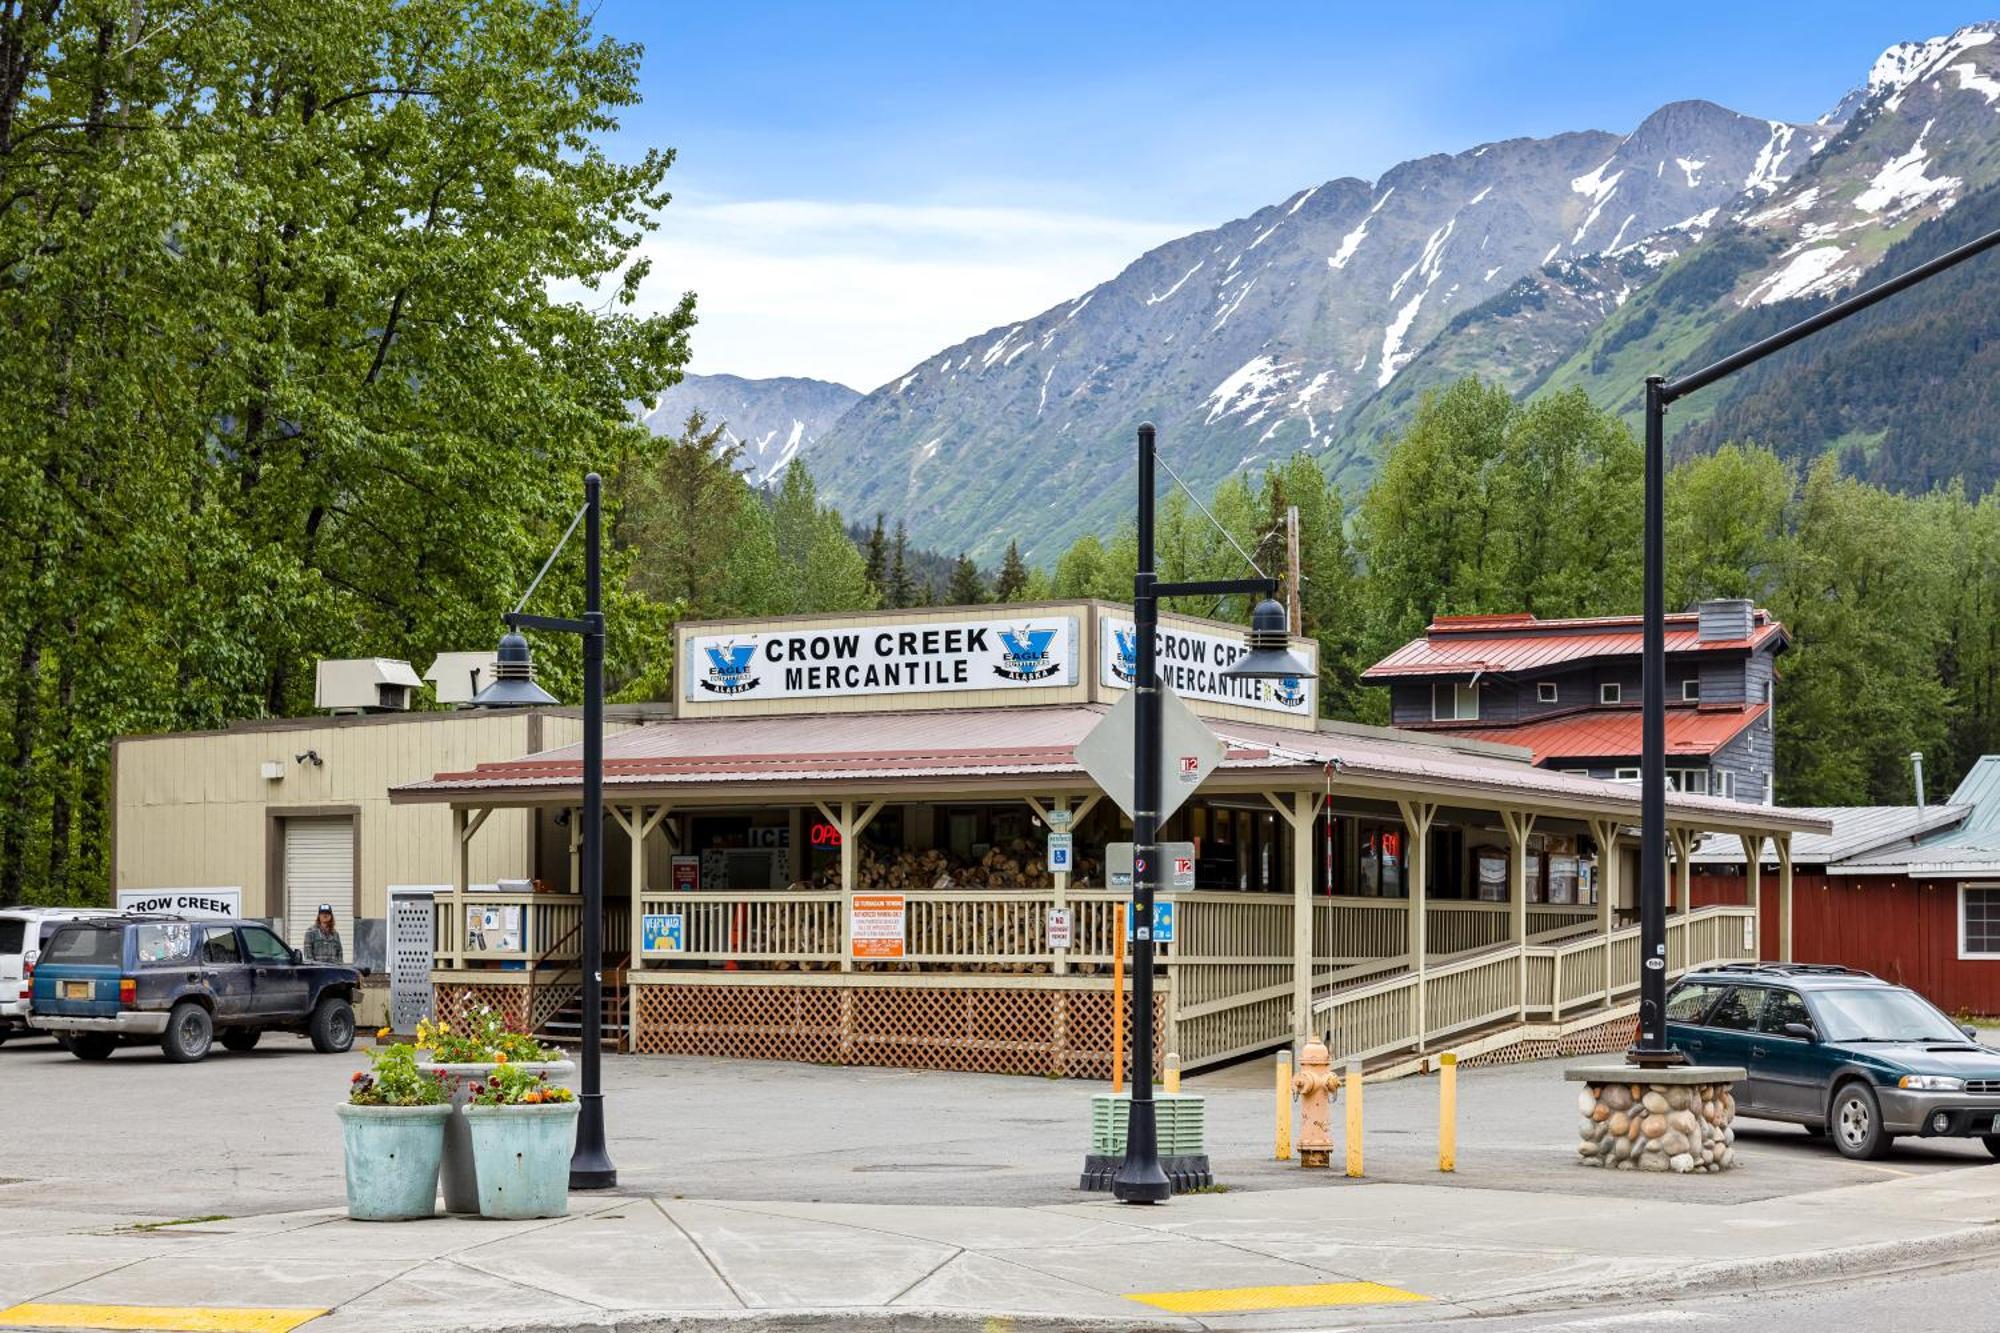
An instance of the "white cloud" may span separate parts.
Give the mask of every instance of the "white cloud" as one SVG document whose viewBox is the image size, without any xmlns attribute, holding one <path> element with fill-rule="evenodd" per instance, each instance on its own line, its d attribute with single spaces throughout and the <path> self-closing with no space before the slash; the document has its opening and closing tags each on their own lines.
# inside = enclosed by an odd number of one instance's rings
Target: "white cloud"
<svg viewBox="0 0 2000 1333">
<path fill-rule="evenodd" d="M 851 203 L 804 199 L 687 203 L 677 198 L 643 248 L 654 264 L 640 296 L 643 309 L 669 309 L 684 290 L 697 292 L 699 325 L 693 333 L 694 370 L 755 376 L 806 375 L 844 382 L 865 391 L 895 379 L 930 354 L 987 329 L 1034 315 L 1109 279 L 1147 249 L 1197 226 L 1031 209 Z"/>
</svg>

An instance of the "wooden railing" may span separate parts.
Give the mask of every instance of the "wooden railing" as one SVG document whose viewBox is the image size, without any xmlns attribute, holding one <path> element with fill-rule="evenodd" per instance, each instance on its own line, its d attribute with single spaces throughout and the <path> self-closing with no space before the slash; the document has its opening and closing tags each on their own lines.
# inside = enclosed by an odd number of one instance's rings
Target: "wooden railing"
<svg viewBox="0 0 2000 1333">
<path fill-rule="evenodd" d="M 441 965 L 498 962 L 574 964 L 581 954 L 582 899 L 569 895 L 504 893 L 472 891 L 462 895 L 440 892 L 433 899 L 435 953 Z M 608 948 L 619 952 L 630 928 L 629 906 L 620 899 L 605 904 L 605 936 Z"/>
<path fill-rule="evenodd" d="M 1639 988 L 1639 927 L 1624 927 L 1609 934 L 1579 934 L 1560 924 L 1530 938 L 1525 950 L 1504 942 L 1429 966 L 1422 980 L 1422 1033 L 1418 1033 L 1418 977 L 1400 966 L 1384 975 L 1368 976 L 1365 964 L 1320 979 L 1313 1007 L 1315 1028 L 1328 1034 L 1335 1057 L 1367 1059 L 1424 1048 L 1458 1034 L 1524 1013 L 1531 1019 L 1560 1020 L 1566 1016 L 1619 1002 Z M 1667 918 L 1668 977 L 1676 977 L 1691 967 L 1755 958 L 1754 912 L 1748 907 L 1717 906 Z"/>
</svg>

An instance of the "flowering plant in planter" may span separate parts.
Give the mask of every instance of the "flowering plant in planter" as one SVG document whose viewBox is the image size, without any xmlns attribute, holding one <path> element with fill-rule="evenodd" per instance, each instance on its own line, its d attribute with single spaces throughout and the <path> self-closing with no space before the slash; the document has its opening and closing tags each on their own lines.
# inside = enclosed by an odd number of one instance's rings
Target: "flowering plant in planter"
<svg viewBox="0 0 2000 1333">
<path fill-rule="evenodd" d="M 406 1044 L 373 1047 L 369 1053 L 371 1071 L 357 1071 L 351 1078 L 348 1101 L 354 1106 L 422 1106 L 443 1105 L 451 1100 L 451 1086 L 443 1076 L 417 1067 L 414 1046 Z"/>
<path fill-rule="evenodd" d="M 544 1047 L 530 1035 L 511 1028 L 501 1013 L 484 1005 L 467 1010 L 455 1021 L 420 1020 L 416 1034 L 416 1046 L 428 1050 L 437 1064 L 487 1064 L 503 1062 L 554 1062 L 565 1058 L 559 1049 Z"/>
<path fill-rule="evenodd" d="M 435 1209 L 447 1121 L 454 1115 L 452 1083 L 416 1063 L 414 1046 L 404 1045 L 377 1046 L 369 1052 L 371 1069 L 352 1074 L 346 1100 L 335 1107 L 342 1128 L 349 1215 L 358 1220 L 402 1220 L 432 1216 Z"/>
<path fill-rule="evenodd" d="M 485 1082 L 472 1084 L 468 1104 L 479 1106 L 524 1106 L 560 1104 L 574 1102 L 575 1094 L 570 1088 L 549 1084 L 543 1074 L 504 1061 L 497 1065 Z"/>
</svg>

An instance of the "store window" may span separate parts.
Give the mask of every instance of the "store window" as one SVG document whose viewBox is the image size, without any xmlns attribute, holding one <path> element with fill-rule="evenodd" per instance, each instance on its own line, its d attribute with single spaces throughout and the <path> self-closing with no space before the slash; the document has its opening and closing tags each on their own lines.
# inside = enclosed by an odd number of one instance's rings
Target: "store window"
<svg viewBox="0 0 2000 1333">
<path fill-rule="evenodd" d="M 1963 959 L 2000 958 L 2000 885 L 1962 885 L 1959 892 L 1960 936 L 1959 958 Z"/>
<path fill-rule="evenodd" d="M 1455 828 L 1433 828 L 1430 837 L 1430 858 L 1428 868 L 1428 896 L 1439 899 L 1462 900 L 1472 896 L 1467 882 L 1463 832 Z"/>
<path fill-rule="evenodd" d="M 1479 695 L 1477 684 L 1434 682 L 1432 688 L 1432 720 L 1476 720 L 1479 716 Z"/>
<path fill-rule="evenodd" d="M 1406 838 L 1402 825 L 1366 822 L 1359 828 L 1359 877 L 1358 892 L 1363 896 L 1400 898 L 1407 896 L 1405 869 Z"/>
</svg>

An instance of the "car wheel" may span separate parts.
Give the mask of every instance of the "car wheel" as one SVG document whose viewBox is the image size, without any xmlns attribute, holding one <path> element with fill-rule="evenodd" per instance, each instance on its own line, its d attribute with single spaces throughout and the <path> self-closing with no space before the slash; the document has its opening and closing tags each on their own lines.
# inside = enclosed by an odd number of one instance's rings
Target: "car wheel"
<svg viewBox="0 0 2000 1333">
<path fill-rule="evenodd" d="M 309 1034 L 315 1050 L 321 1053 L 344 1053 L 352 1049 L 355 1033 L 355 1020 L 351 1005 L 344 999 L 332 995 L 322 999 L 313 1011 L 309 1027 Z"/>
<path fill-rule="evenodd" d="M 185 1000 L 171 1011 L 166 1030 L 161 1039 L 162 1049 L 168 1061 L 176 1063 L 198 1062 L 208 1053 L 213 1037 L 213 1021 L 208 1011 L 198 1003 Z"/>
<path fill-rule="evenodd" d="M 228 1050 L 234 1052 L 249 1052 L 257 1046 L 262 1036 L 261 1029 L 246 1029 L 238 1028 L 224 1031 L 220 1037 L 221 1044 Z"/>
<path fill-rule="evenodd" d="M 118 1046 L 117 1037 L 99 1033 L 82 1033 L 69 1037 L 68 1048 L 75 1057 L 88 1061 L 102 1061 L 108 1059 Z"/>
<path fill-rule="evenodd" d="M 1852 1081 L 1841 1086 L 1834 1095 L 1829 1123 L 1829 1135 L 1838 1151 L 1851 1159 L 1872 1160 L 1885 1155 L 1893 1139 L 1884 1129 L 1878 1100 L 1873 1090 L 1866 1083 Z"/>
</svg>

